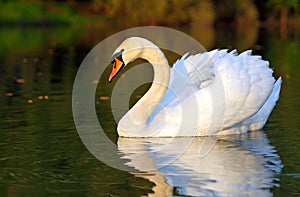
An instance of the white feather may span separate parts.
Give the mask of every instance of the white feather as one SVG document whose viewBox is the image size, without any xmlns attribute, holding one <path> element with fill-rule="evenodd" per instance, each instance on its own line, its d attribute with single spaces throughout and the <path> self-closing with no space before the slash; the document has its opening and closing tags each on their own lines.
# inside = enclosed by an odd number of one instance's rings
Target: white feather
<svg viewBox="0 0 300 197">
<path fill-rule="evenodd" d="M 239 54 L 234 50 L 228 53 L 227 50 L 216 50 L 187 57 L 186 55 L 176 62 L 171 70 L 171 79 L 168 90 L 160 103 L 161 108 L 157 109 L 152 115 L 154 122 L 162 118 L 159 113 L 163 109 L 168 114 L 167 121 L 173 122 L 173 126 L 176 125 L 182 115 L 182 108 L 187 107 L 192 97 L 197 99 L 198 105 L 198 119 L 197 135 L 238 133 L 261 129 L 266 122 L 279 96 L 281 82 L 281 78 L 277 80 L 276 84 L 274 85 L 273 71 L 269 68 L 269 62 L 262 60 L 261 56 L 252 56 L 250 50 Z M 213 98 L 212 92 L 216 89 L 215 80 L 221 81 L 224 91 L 220 98 Z M 222 112 L 217 109 L 217 105 L 212 101 L 224 99 L 224 104 Z M 214 116 L 225 118 L 221 120 L 212 120 Z M 167 132 L 170 132 L 175 127 L 170 126 Z M 167 135 L 161 132 L 161 136 Z"/>
</svg>

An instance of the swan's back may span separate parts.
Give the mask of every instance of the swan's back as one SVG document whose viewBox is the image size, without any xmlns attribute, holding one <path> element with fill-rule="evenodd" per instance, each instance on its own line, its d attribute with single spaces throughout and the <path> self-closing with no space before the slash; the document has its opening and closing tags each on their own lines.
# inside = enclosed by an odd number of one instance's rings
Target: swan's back
<svg viewBox="0 0 300 197">
<path fill-rule="evenodd" d="M 225 113 L 224 128 L 227 128 L 248 118 L 257 113 L 267 100 L 272 91 L 275 80 L 272 75 L 273 71 L 269 67 L 269 62 L 261 59 L 261 56 L 252 56 L 250 51 L 246 51 L 238 55 L 235 53 L 228 53 L 220 50 L 221 55 L 214 61 L 221 78 L 224 89 L 225 97 Z"/>
<path fill-rule="evenodd" d="M 264 125 L 277 101 L 280 90 L 281 83 L 281 79 L 279 79 L 274 89 L 274 85 L 275 80 L 272 75 L 273 71 L 269 67 L 269 61 L 262 60 L 261 56 L 251 55 L 251 51 L 246 51 L 238 55 L 236 51 L 227 52 L 227 50 L 216 50 L 187 57 L 185 56 L 176 62 L 171 70 L 171 79 L 168 90 L 161 102 L 161 106 L 168 110 L 168 117 L 167 125 L 179 120 L 182 113 L 177 109 L 187 107 L 192 99 L 196 98 L 198 105 L 198 116 L 197 135 L 218 134 L 222 134 L 222 132 L 218 132 L 218 129 L 230 131 L 229 133 L 238 133 L 260 128 Z M 159 117 L 159 109 L 153 113 L 158 113 L 157 117 Z M 260 122 L 259 126 L 252 126 L 258 122 Z M 223 132 L 224 135 L 229 132 Z"/>
</svg>

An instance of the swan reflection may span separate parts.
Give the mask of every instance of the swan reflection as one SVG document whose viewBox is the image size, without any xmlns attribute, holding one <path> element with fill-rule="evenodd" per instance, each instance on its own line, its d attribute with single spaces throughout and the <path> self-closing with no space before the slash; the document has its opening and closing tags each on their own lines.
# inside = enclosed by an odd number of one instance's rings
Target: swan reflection
<svg viewBox="0 0 300 197">
<path fill-rule="evenodd" d="M 262 196 L 272 196 L 270 189 L 278 185 L 278 181 L 277 174 L 281 171 L 282 167 L 281 161 L 274 147 L 269 144 L 269 141 L 263 131 L 257 131 L 241 135 L 227 136 L 218 139 L 213 147 L 205 154 L 200 151 L 207 150 L 205 146 L 210 146 L 210 141 L 215 142 L 208 137 L 186 138 L 141 138 L 137 139 L 127 138 L 118 138 L 118 148 L 122 159 L 127 160 L 126 164 L 140 172 L 132 172 L 135 176 L 142 177 L 149 180 L 156 185 L 152 188 L 153 192 L 147 195 L 152 196 L 163 196 L 178 195 L 201 196 L 255 195 Z"/>
</svg>

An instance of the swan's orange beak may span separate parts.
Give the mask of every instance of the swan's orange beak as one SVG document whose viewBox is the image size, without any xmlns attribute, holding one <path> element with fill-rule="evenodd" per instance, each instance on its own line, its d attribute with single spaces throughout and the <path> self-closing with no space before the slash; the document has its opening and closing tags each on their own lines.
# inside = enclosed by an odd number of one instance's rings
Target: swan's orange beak
<svg viewBox="0 0 300 197">
<path fill-rule="evenodd" d="M 121 69 L 123 67 L 124 63 L 123 61 L 118 59 L 119 58 L 114 58 L 113 62 L 112 60 L 113 67 L 109 77 L 109 82 L 113 81 L 112 80 L 117 74 Z"/>
</svg>

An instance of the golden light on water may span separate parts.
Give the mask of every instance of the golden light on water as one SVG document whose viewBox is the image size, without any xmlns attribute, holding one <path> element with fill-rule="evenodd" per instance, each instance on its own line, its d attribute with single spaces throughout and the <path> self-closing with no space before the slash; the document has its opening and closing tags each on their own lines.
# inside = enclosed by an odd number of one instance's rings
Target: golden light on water
<svg viewBox="0 0 300 197">
<path fill-rule="evenodd" d="M 111 98 L 108 96 L 100 96 L 99 99 L 102 100 L 109 100 Z"/>
<path fill-rule="evenodd" d="M 39 95 L 38 98 L 40 100 L 44 100 L 42 99 L 48 100 L 49 98 L 49 96 L 47 95 Z"/>
<path fill-rule="evenodd" d="M 25 83 L 25 79 L 17 79 L 16 82 L 19 83 Z"/>
<path fill-rule="evenodd" d="M 13 95 L 13 93 L 12 92 L 8 92 L 4 95 L 7 97 L 12 97 Z"/>
</svg>

